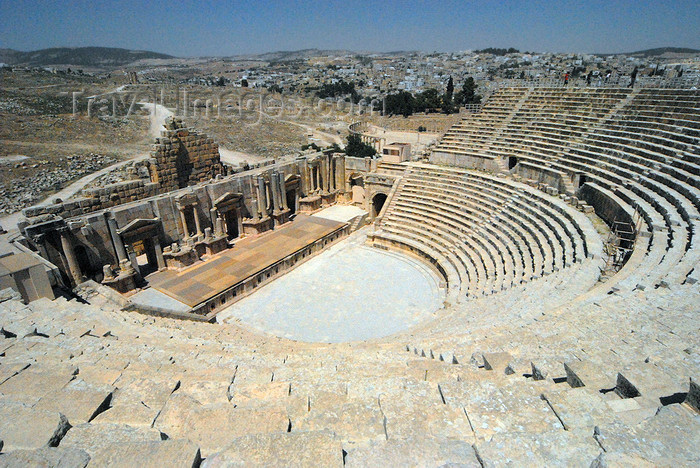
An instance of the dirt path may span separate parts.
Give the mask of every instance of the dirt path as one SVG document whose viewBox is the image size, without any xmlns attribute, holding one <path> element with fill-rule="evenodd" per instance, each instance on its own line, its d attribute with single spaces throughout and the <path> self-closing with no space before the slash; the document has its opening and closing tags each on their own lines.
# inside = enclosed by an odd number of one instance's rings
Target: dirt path
<svg viewBox="0 0 700 468">
<path fill-rule="evenodd" d="M 149 153 L 144 151 L 134 152 L 129 159 L 123 160 L 80 178 L 58 192 L 50 195 L 36 205 L 46 205 L 51 203 L 56 197 L 65 200 L 73 196 L 91 182 L 100 177 L 120 167 L 137 160 L 145 159 L 149 157 Z M 162 105 L 150 103 L 140 103 L 150 107 L 150 121 L 149 136 L 153 137 L 160 136 L 160 131 L 166 118 L 174 114 Z M 21 212 L 17 212 L 0 218 L 0 224 L 7 230 L 14 230 L 20 218 L 22 217 Z M 71 143 L 65 143 L 65 147 L 71 147 L 77 149 L 95 149 L 94 145 Z M 42 145 L 42 143 L 20 142 L 11 142 L 20 145 Z"/>
</svg>

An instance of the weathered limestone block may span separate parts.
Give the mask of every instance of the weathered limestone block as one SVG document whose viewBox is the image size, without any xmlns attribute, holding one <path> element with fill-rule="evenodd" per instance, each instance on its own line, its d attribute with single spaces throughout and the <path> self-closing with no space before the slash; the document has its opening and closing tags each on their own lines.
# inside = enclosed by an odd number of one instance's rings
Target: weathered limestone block
<svg viewBox="0 0 700 468">
<path fill-rule="evenodd" d="M 66 385 L 72 379 L 78 368 L 66 366 L 53 367 L 37 365 L 29 368 L 10 378 L 0 385 L 0 393 L 17 402 L 25 403 L 29 405 L 34 405 L 43 397 L 51 393 L 56 392 Z"/>
<path fill-rule="evenodd" d="M 592 431 L 594 426 L 605 423 L 610 423 L 616 420 L 615 414 L 605 403 L 600 394 L 597 390 L 592 390 L 586 387 L 580 387 L 578 388 L 565 388 L 553 390 L 548 390 L 543 393 L 543 397 L 549 404 L 567 430 L 578 428 L 587 428 Z"/>
<path fill-rule="evenodd" d="M 484 368 L 487 370 L 494 370 L 500 373 L 504 373 L 507 375 L 514 374 L 513 370 L 508 368 L 510 364 L 513 360 L 513 358 L 509 353 L 503 352 L 497 353 L 489 353 L 483 354 L 483 358 Z"/>
<path fill-rule="evenodd" d="M 398 440 L 374 441 L 369 445 L 348 449 L 345 466 L 354 468 L 361 467 L 418 466 L 424 467 L 433 466 L 452 466 L 481 468 L 481 466 L 470 443 L 457 440 L 442 440 L 425 437 L 414 440 Z"/>
<path fill-rule="evenodd" d="M 61 441 L 60 447 L 70 448 L 83 450 L 92 457 L 105 450 L 109 451 L 114 446 L 127 445 L 133 443 L 149 442 L 162 440 L 160 432 L 154 429 L 150 428 L 104 423 L 86 423 L 72 427 Z"/>
<path fill-rule="evenodd" d="M 198 447 L 188 440 L 163 440 L 165 441 L 135 442 L 111 445 L 95 454 L 91 460 L 91 465 L 102 466 L 131 468 L 137 466 L 143 468 L 174 467 L 191 468 L 197 466 L 201 463 L 201 456 Z"/>
<path fill-rule="evenodd" d="M 682 405 L 672 404 L 660 408 L 655 415 L 633 426 L 620 423 L 601 425 L 596 433 L 595 438 L 608 453 L 618 453 L 638 456 L 657 466 L 697 466 L 700 462 L 700 453 L 697 449 L 700 444 L 700 416 L 697 412 Z"/>
<path fill-rule="evenodd" d="M 158 414 L 160 407 L 154 408 L 147 406 L 141 401 L 133 401 L 129 402 L 121 402 L 113 406 L 107 410 L 97 415 L 91 422 L 103 424 L 126 424 L 135 427 L 151 427 L 155 418 Z"/>
<path fill-rule="evenodd" d="M 288 382 L 272 382 L 264 384 L 252 384 L 242 385 L 232 384 L 230 389 L 231 403 L 238 407 L 253 406 L 258 406 L 262 403 L 272 400 L 276 400 L 280 401 L 286 399 L 289 395 L 291 391 L 291 384 Z"/>
<path fill-rule="evenodd" d="M 595 390 L 615 388 L 616 384 L 616 377 L 606 372 L 591 362 L 583 361 L 572 361 L 564 364 L 565 372 L 566 370 L 567 381 L 571 387 L 575 387 L 587 386 L 595 388 Z"/>
<path fill-rule="evenodd" d="M 45 447 L 40 449 L 30 450 L 17 450 L 0 455 L 0 467 L 35 467 L 58 468 L 85 468 L 90 461 L 90 457 L 85 451 L 77 449 L 58 447 Z"/>
<path fill-rule="evenodd" d="M 288 430 L 290 422 L 286 412 L 279 408 L 236 408 L 230 404 L 221 404 L 203 405 L 187 395 L 180 395 L 176 393 L 168 401 L 155 422 L 154 427 L 164 433 L 171 438 L 188 438 L 199 445 L 205 457 L 228 446 L 234 438 L 249 434 L 276 432 L 284 432 Z"/>
<path fill-rule="evenodd" d="M 521 433 L 507 433 L 495 435 L 489 439 L 477 442 L 475 448 L 483 462 L 484 467 L 511 466 L 570 466 L 588 468 L 602 451 L 589 432 L 580 430 L 572 431 L 559 430 L 533 434 Z"/>
<path fill-rule="evenodd" d="M 70 426 L 68 419 L 63 414 L 33 408 L 21 403 L 0 399 L 0 439 L 4 444 L 3 451 L 10 451 L 20 449 L 28 449 L 28 450 L 57 445 Z"/>
<path fill-rule="evenodd" d="M 111 398 L 113 389 L 110 387 L 90 384 L 80 379 L 76 379 L 67 384 L 65 387 L 42 398 L 35 406 L 39 409 L 44 409 L 50 411 L 58 411 L 65 415 L 73 425 L 81 424 L 89 421 L 101 412 L 107 409 Z"/>
<path fill-rule="evenodd" d="M 330 432 L 320 432 L 283 433 L 250 435 L 234 439 L 228 447 L 206 459 L 202 466 L 206 468 L 212 468 L 226 466 L 264 467 L 275 466 L 313 467 L 343 467 L 343 449 L 341 444 Z"/>
<path fill-rule="evenodd" d="M 304 416 L 293 422 L 293 430 L 306 431 L 331 430 L 344 442 L 363 442 L 371 440 L 386 440 L 386 434 L 384 427 L 384 418 L 377 404 L 361 401 L 352 401 L 324 411 L 311 411 Z"/>
<path fill-rule="evenodd" d="M 399 399 L 380 398 L 382 412 L 386 418 L 386 432 L 389 439 L 399 440 L 413 438 L 422 438 L 428 436 L 434 437 L 440 440 L 453 439 L 471 442 L 475 440 L 474 433 L 462 408 L 453 408 L 441 403 L 429 403 L 406 402 Z"/>
</svg>

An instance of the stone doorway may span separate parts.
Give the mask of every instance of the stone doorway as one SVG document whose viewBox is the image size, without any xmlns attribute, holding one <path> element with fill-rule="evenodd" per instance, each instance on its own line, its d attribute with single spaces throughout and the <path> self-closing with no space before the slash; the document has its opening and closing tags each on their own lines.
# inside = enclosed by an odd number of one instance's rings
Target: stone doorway
<svg viewBox="0 0 700 468">
<path fill-rule="evenodd" d="M 387 199 L 387 195 L 383 193 L 376 193 L 372 199 L 371 206 L 371 214 L 373 219 L 377 217 L 380 213 Z"/>
<path fill-rule="evenodd" d="M 224 218 L 226 232 L 229 240 L 237 238 L 240 234 L 239 231 L 237 211 L 233 210 L 229 210 L 223 214 Z"/>
</svg>

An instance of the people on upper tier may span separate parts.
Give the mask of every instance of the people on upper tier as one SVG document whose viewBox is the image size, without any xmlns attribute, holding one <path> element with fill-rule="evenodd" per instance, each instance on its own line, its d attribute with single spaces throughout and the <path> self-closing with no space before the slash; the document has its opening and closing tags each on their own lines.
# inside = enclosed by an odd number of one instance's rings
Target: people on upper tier
<svg viewBox="0 0 700 468">
<path fill-rule="evenodd" d="M 564 76 L 564 84 L 565 86 L 568 85 L 569 79 L 570 76 L 568 72 L 566 72 Z"/>
</svg>

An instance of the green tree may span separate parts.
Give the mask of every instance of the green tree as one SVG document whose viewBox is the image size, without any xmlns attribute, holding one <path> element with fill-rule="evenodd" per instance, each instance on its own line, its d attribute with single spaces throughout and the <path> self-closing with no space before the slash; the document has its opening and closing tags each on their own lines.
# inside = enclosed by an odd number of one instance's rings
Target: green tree
<svg viewBox="0 0 700 468">
<path fill-rule="evenodd" d="M 465 81 L 460 92 L 458 92 L 456 98 L 457 105 L 477 104 L 481 102 L 481 96 L 476 93 L 477 85 L 472 77 L 468 77 Z"/>
<path fill-rule="evenodd" d="M 442 109 L 445 114 L 450 114 L 454 112 L 454 103 L 453 99 L 454 91 L 454 83 L 452 77 L 450 76 L 446 87 L 446 91 L 443 97 L 442 102 Z"/>
<path fill-rule="evenodd" d="M 438 89 L 430 88 L 421 93 L 416 96 L 416 112 L 428 112 L 434 109 L 440 109 L 442 106 L 442 99 Z"/>
<path fill-rule="evenodd" d="M 346 143 L 345 151 L 348 156 L 364 158 L 365 157 L 371 157 L 376 154 L 376 150 L 371 146 L 367 144 L 363 143 L 359 135 L 353 133 L 347 136 L 347 145 Z"/>
</svg>

